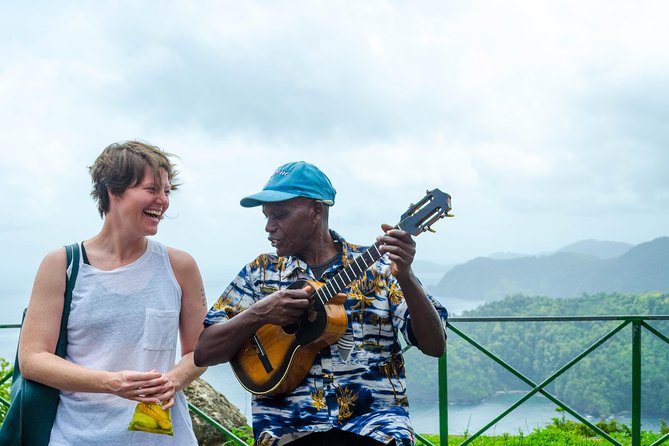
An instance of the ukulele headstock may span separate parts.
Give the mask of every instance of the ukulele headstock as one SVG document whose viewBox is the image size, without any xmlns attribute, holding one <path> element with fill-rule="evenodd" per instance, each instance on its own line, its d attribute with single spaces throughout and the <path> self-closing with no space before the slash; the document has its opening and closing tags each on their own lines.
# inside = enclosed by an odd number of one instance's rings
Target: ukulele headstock
<svg viewBox="0 0 669 446">
<path fill-rule="evenodd" d="M 401 216 L 400 222 L 395 226 L 415 236 L 427 231 L 435 232 L 431 227 L 435 222 L 445 217 L 454 217 L 448 213 L 451 209 L 451 196 L 437 189 L 426 191 L 426 195 L 418 202 L 410 205 L 407 211 Z"/>
</svg>

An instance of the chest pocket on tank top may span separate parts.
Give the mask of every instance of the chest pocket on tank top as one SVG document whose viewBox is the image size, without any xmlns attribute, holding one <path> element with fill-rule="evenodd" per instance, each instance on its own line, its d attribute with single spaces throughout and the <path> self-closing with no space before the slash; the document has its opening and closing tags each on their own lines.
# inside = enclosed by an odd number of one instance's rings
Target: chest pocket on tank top
<svg viewBox="0 0 669 446">
<path fill-rule="evenodd" d="M 145 319 L 143 341 L 143 348 L 149 350 L 173 350 L 176 345 L 176 340 L 178 332 L 178 325 L 179 313 L 174 310 L 162 310 L 147 308 L 145 312 Z"/>
</svg>

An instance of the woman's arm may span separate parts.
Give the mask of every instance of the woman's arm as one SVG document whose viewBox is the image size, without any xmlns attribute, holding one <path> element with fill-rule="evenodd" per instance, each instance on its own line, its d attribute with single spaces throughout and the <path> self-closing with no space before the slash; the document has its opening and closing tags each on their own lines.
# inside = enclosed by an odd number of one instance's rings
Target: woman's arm
<svg viewBox="0 0 669 446">
<path fill-rule="evenodd" d="M 164 375 L 171 381 L 164 393 L 158 396 L 160 400 L 168 402 L 162 407 L 167 408 L 172 407 L 174 394 L 187 386 L 205 371 L 207 367 L 196 367 L 192 356 L 203 328 L 203 322 L 208 308 L 202 278 L 196 262 L 188 253 L 172 248 L 168 248 L 169 257 L 174 272 L 182 291 L 180 322 L 180 335 L 182 358 L 173 369 Z"/>
<path fill-rule="evenodd" d="M 63 311 L 66 276 L 66 254 L 63 248 L 48 253 L 41 263 L 36 275 L 26 317 L 22 328 L 19 349 L 19 366 L 24 377 L 62 390 L 114 394 L 128 399 L 147 402 L 157 400 L 144 392 L 139 392 L 139 389 L 150 389 L 162 386 L 168 381 L 159 373 L 126 371 L 110 372 L 91 369 L 74 364 L 54 354 L 60 331 L 60 324 Z"/>
</svg>

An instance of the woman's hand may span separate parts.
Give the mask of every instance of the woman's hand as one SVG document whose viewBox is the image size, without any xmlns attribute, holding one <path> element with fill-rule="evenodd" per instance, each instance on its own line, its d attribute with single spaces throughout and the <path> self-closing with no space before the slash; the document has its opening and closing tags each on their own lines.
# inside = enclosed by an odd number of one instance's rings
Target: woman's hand
<svg viewBox="0 0 669 446">
<path fill-rule="evenodd" d="M 166 374 L 162 376 L 168 380 L 163 384 L 164 392 L 156 396 L 162 403 L 162 409 L 166 410 L 172 407 L 175 403 L 175 395 L 178 389 L 178 387 L 173 378 Z"/>
<path fill-rule="evenodd" d="M 107 383 L 111 393 L 130 400 L 141 402 L 159 402 L 173 398 L 175 390 L 172 380 L 165 375 L 154 370 L 148 372 L 126 371 L 112 372 L 112 379 Z"/>
</svg>

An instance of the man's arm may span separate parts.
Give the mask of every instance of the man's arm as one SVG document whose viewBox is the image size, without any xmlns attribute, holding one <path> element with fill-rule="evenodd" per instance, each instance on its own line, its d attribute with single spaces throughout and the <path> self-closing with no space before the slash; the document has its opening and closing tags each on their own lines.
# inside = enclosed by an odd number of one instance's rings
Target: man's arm
<svg viewBox="0 0 669 446">
<path fill-rule="evenodd" d="M 391 262 L 391 273 L 397 280 L 402 290 L 412 321 L 411 329 L 416 339 L 416 346 L 424 353 L 430 356 L 438 357 L 442 355 L 445 349 L 446 343 L 442 322 L 436 310 L 412 271 L 411 266 L 416 251 L 414 242 L 410 234 L 383 223 L 382 230 L 386 233 L 378 239 L 384 243 L 380 248 L 381 253 L 387 253 Z"/>
<path fill-rule="evenodd" d="M 237 353 L 247 340 L 249 340 L 260 327 L 266 324 L 285 325 L 297 322 L 306 309 L 310 308 L 310 289 L 293 290 L 285 289 L 276 292 L 256 302 L 247 309 L 222 323 L 214 324 L 206 327 L 200 336 L 194 355 L 195 364 L 199 366 L 209 366 L 229 362 Z"/>
<path fill-rule="evenodd" d="M 408 307 L 408 311 L 412 318 L 411 331 L 414 335 L 416 339 L 416 346 L 424 353 L 430 356 L 439 357 L 443 354 L 446 344 L 442 320 L 421 286 L 412 272 L 405 278 L 401 279 L 396 277 L 401 288 Z"/>
</svg>

